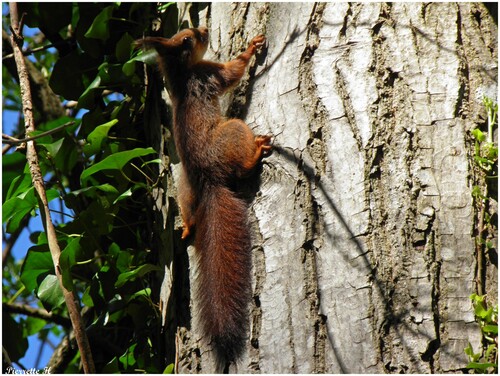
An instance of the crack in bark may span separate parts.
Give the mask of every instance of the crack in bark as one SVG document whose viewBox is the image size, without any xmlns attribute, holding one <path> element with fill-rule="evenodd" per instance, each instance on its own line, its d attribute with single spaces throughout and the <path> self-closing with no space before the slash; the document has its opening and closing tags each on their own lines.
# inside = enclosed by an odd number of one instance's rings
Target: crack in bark
<svg viewBox="0 0 500 376">
<path fill-rule="evenodd" d="M 462 35 L 462 19 L 460 6 L 457 4 L 457 31 L 456 50 L 459 61 L 459 66 L 458 68 L 459 72 L 458 77 L 460 84 L 455 110 L 455 116 L 465 118 L 469 112 L 470 87 L 469 84 L 470 79 L 469 74 L 469 62 L 467 61 L 467 57 L 464 50 L 464 45 Z"/>
<path fill-rule="evenodd" d="M 374 31 L 377 36 L 373 41 L 373 59 L 371 67 L 375 72 L 378 101 L 377 106 L 378 116 L 372 116 L 373 132 L 364 151 L 365 157 L 365 188 L 369 202 L 369 216 L 368 237 L 373 245 L 373 250 L 385 248 L 378 239 L 388 239 L 384 234 L 373 234 L 373 228 L 386 228 L 376 223 L 384 223 L 388 217 L 384 194 L 377 194 L 384 191 L 378 187 L 384 184 L 385 176 L 384 169 L 388 143 L 386 139 L 386 128 L 394 129 L 394 114 L 392 110 L 394 79 L 389 90 L 385 87 L 388 76 L 386 70 L 385 57 L 383 49 L 384 38 Z M 389 372 L 394 372 L 398 370 L 398 365 L 394 365 L 391 357 L 392 345 L 386 345 L 393 342 L 386 339 L 394 337 L 391 329 L 398 319 L 393 314 L 393 297 L 395 290 L 390 284 L 384 283 L 384 276 L 387 271 L 380 268 L 380 263 L 375 251 L 373 255 L 371 280 L 373 287 L 370 294 L 370 315 L 373 328 L 378 328 L 377 333 L 374 337 L 374 343 L 384 369 Z M 376 25 L 382 25 L 390 20 L 384 7 L 382 7 Z"/>
<path fill-rule="evenodd" d="M 353 14 L 352 13 L 351 3 L 348 3 L 348 7 L 346 11 L 346 13 L 343 19 L 343 23 L 342 27 L 339 32 L 339 39 L 345 39 L 347 30 L 349 17 Z"/>
<path fill-rule="evenodd" d="M 306 46 L 301 57 L 299 67 L 299 83 L 298 92 L 304 109 L 310 120 L 310 135 L 307 145 L 306 150 L 315 163 L 315 171 L 305 168 L 300 170 L 305 184 L 298 184 L 297 188 L 298 192 L 297 197 L 308 203 L 302 206 L 307 207 L 306 238 L 302 248 L 303 252 L 303 262 L 305 291 L 305 297 L 309 304 L 309 313 L 313 321 L 314 344 L 313 367 L 311 372 L 318 373 L 326 373 L 326 342 L 327 338 L 326 317 L 320 313 L 320 295 L 318 281 L 317 259 L 316 255 L 319 249 L 316 242 L 322 233 L 321 228 L 321 209 L 314 198 L 312 191 L 313 180 L 326 172 L 327 155 L 323 132 L 323 125 L 327 116 L 327 112 L 318 95 L 314 78 L 312 57 L 320 42 L 319 33 L 323 22 L 322 18 L 326 3 L 316 3 L 313 7 L 307 29 L 306 40 Z M 303 157 L 299 163 L 303 165 Z"/>
<path fill-rule="evenodd" d="M 441 346 L 441 334 L 440 305 L 441 287 L 440 282 L 441 268 L 441 264 L 435 242 L 435 230 L 433 229 L 434 215 L 430 220 L 426 238 L 426 244 L 427 254 L 429 258 L 428 263 L 428 268 L 431 279 L 431 284 L 432 288 L 431 293 L 431 308 L 433 316 L 435 334 L 436 338 L 432 339 L 428 344 L 426 351 L 421 355 L 421 359 L 429 362 L 430 372 L 432 373 L 441 372 L 441 368 L 439 364 L 436 364 L 435 355 Z"/>
<path fill-rule="evenodd" d="M 313 323 L 314 347 L 313 359 L 314 363 L 311 372 L 316 373 L 322 373 L 326 372 L 326 342 L 327 336 L 326 321 L 326 317 L 320 313 L 320 308 L 321 304 L 318 280 L 317 261 L 316 255 L 319 249 L 315 243 L 322 233 L 320 218 L 323 218 L 319 206 L 312 195 L 311 180 L 303 173 L 302 177 L 298 182 L 295 191 L 295 196 L 299 202 L 299 206 L 307 209 L 305 225 L 306 229 L 304 243 L 301 248 L 305 291 L 304 298 L 308 301 L 309 307 L 309 314 Z"/>
<path fill-rule="evenodd" d="M 361 137 L 356 127 L 357 121 L 356 123 L 355 111 L 351 100 L 348 91 L 347 84 L 347 80 L 345 79 L 341 69 L 336 65 L 334 69 L 335 73 L 335 80 L 334 84 L 340 96 L 342 101 L 342 105 L 345 111 L 345 115 L 353 137 L 355 140 L 359 151 L 363 150 Z"/>
<path fill-rule="evenodd" d="M 322 21 L 322 17 L 326 4 L 322 3 L 314 5 L 308 25 L 306 37 L 306 47 L 302 54 L 299 65 L 299 82 L 298 91 L 303 107 L 309 118 L 310 124 L 310 137 L 308 141 L 307 148 L 311 157 L 315 161 L 315 166 L 318 172 L 316 174 L 324 174 L 326 169 L 327 156 L 323 130 L 323 125 L 327 116 L 327 112 L 317 94 L 317 90 L 314 78 L 312 58 L 320 43 L 319 32 L 321 28 Z"/>
<path fill-rule="evenodd" d="M 365 180 L 370 199 L 370 228 L 384 228 L 383 224 L 394 215 L 390 210 L 388 198 L 379 192 L 384 192 L 382 186 L 387 184 L 388 175 L 394 161 L 394 151 L 397 147 L 403 165 L 402 170 L 404 179 L 398 190 L 401 195 L 407 192 L 408 201 L 402 214 L 407 227 L 400 244 L 403 253 L 396 258 L 402 260 L 401 264 L 394 260 L 392 267 L 385 263 L 390 269 L 381 270 L 380 265 L 384 264 L 383 260 L 391 256 L 382 254 L 373 260 L 377 266 L 373 271 L 374 282 L 378 287 L 379 297 L 372 295 L 371 299 L 375 303 L 382 298 L 383 304 L 377 307 L 371 304 L 373 312 L 372 324 L 378 331 L 376 344 L 381 361 L 387 371 L 392 372 L 411 370 L 401 361 L 405 358 L 413 364 L 417 363 L 415 351 L 406 349 L 402 329 L 413 331 L 408 322 L 408 310 L 397 311 L 396 307 L 400 306 L 406 290 L 404 286 L 409 277 L 408 252 L 412 252 L 417 243 L 415 239 L 415 218 L 417 211 L 419 184 L 414 172 L 419 155 L 418 139 L 411 120 L 403 109 L 410 106 L 408 88 L 398 72 L 393 72 L 386 60 L 387 54 L 384 35 L 373 39 L 374 60 L 372 65 L 378 93 L 377 111 L 379 115 L 372 118 L 374 132 L 365 150 Z M 387 245 L 380 240 L 394 238 L 389 229 L 385 234 L 374 234 L 370 231 L 370 237 L 375 248 L 387 249 Z M 428 359 L 433 370 L 434 353 L 439 349 L 439 336 L 437 341 L 430 339 L 427 350 L 421 359 Z M 392 21 L 387 18 L 386 9 L 382 7 L 376 26 L 383 22 L 390 26 Z M 395 134 L 387 129 L 398 129 L 401 136 L 396 139 L 388 139 L 386 135 Z M 387 276 L 398 275 L 398 280 L 387 281 Z M 417 44 L 417 36 L 412 26 L 413 43 Z M 397 354 L 404 355 L 403 359 L 398 359 Z M 436 296 L 432 295 L 433 305 Z M 401 109 L 395 113 L 394 108 Z M 381 27 L 374 31 L 380 32 Z M 433 318 L 439 319 L 439 314 Z"/>
<path fill-rule="evenodd" d="M 259 360 L 260 356 L 259 340 L 262 323 L 262 310 L 260 301 L 260 297 L 265 281 L 266 276 L 265 263 L 265 254 L 262 247 L 257 247 L 253 253 L 253 261 L 255 280 L 255 285 L 253 295 L 253 300 L 251 310 L 251 330 L 249 356 L 249 369 L 256 372 L 260 371 L 260 364 Z M 264 243 L 261 235 L 260 239 L 255 243 L 259 244 Z"/>
</svg>

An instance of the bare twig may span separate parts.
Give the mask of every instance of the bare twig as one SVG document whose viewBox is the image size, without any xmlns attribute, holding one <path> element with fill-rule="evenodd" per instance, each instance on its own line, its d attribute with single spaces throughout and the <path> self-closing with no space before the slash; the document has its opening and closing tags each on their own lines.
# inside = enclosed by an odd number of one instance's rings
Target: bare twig
<svg viewBox="0 0 500 376">
<path fill-rule="evenodd" d="M 2 155 L 4 155 L 11 149 L 13 145 L 8 144 L 6 145 L 2 148 Z"/>
<path fill-rule="evenodd" d="M 67 127 L 75 124 L 75 122 L 71 121 L 55 128 L 42 133 L 38 134 L 34 136 L 28 137 L 22 139 L 18 139 L 14 137 L 4 134 L 2 134 L 2 143 L 8 144 L 11 145 L 16 145 L 24 143 L 28 141 L 32 141 L 39 138 L 58 132 L 63 129 Z"/>
<path fill-rule="evenodd" d="M 26 49 L 28 50 L 23 51 L 23 55 L 26 56 L 28 56 L 36 52 L 38 52 L 46 50 L 55 46 L 54 44 L 51 44 L 47 45 L 31 49 Z M 14 57 L 14 53 L 10 53 L 2 57 L 2 60 L 9 59 Z"/>
<path fill-rule="evenodd" d="M 4 312 L 11 313 L 23 314 L 29 316 L 39 318 L 62 326 L 66 328 L 71 328 L 71 321 L 67 318 L 47 312 L 46 310 L 42 309 L 35 308 L 28 305 L 20 304 L 10 304 L 5 302 L 1 305 Z"/>
<path fill-rule="evenodd" d="M 46 367 L 54 374 L 59 374 L 63 373 L 69 364 L 76 354 L 76 350 L 74 345 L 75 339 L 72 331 L 69 335 L 64 337 L 61 342 L 56 348 L 53 353 Z"/>
<path fill-rule="evenodd" d="M 59 260 L 61 252 L 57 239 L 55 228 L 52 222 L 42 175 L 34 142 L 33 140 L 27 142 L 26 156 L 30 170 L 33 184 L 36 190 L 43 224 L 47 237 L 50 251 L 55 268 L 55 272 L 60 284 L 68 310 L 75 335 L 80 353 L 83 368 L 85 373 L 95 373 L 95 368 L 87 336 L 80 312 L 80 308 L 74 292 L 67 290 L 62 283 L 62 279 L 61 268 L 59 264 Z M 11 42 L 15 57 L 19 78 L 21 95 L 25 125 L 25 134 L 30 134 L 34 132 L 35 128 L 31 90 L 29 83 L 29 78 L 25 60 L 21 48 L 23 38 L 22 33 L 22 25 L 19 21 L 17 3 L 12 1 L 9 5 L 11 20 L 11 29 L 12 31 Z"/>
</svg>

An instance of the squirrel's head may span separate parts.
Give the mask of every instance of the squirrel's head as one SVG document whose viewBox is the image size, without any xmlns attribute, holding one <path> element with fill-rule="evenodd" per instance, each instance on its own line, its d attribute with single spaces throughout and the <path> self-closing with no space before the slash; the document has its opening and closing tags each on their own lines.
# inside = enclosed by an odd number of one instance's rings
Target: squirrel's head
<svg viewBox="0 0 500 376">
<path fill-rule="evenodd" d="M 151 37 L 147 37 L 140 40 L 136 41 L 136 45 L 143 48 L 155 48 L 162 60 L 178 59 L 180 62 L 189 66 L 193 65 L 202 60 L 208 46 L 208 39 L 209 35 L 208 28 L 204 27 L 200 27 L 198 28 L 194 28 L 184 29 L 170 38 Z"/>
<path fill-rule="evenodd" d="M 186 29 L 182 31 L 175 35 L 172 39 L 178 36 L 181 41 L 184 55 L 187 61 L 192 64 L 196 64 L 197 62 L 201 61 L 207 49 L 208 45 L 208 39 L 209 35 L 208 28 L 204 27 Z"/>
</svg>

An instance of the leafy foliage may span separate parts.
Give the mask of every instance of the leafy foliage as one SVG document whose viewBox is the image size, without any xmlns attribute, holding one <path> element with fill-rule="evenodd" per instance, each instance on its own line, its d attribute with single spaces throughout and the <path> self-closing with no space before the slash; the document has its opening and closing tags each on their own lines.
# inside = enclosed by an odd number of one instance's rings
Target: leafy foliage
<svg viewBox="0 0 500 376">
<path fill-rule="evenodd" d="M 171 20 L 178 9 L 172 4 L 163 4 L 159 9 L 148 3 L 19 3 L 19 14 L 26 13 L 24 24 L 41 32 L 25 38 L 28 51 L 47 44 L 54 46 L 28 56 L 30 60 L 46 78 L 66 109 L 67 116 L 48 116 L 36 108 L 37 133 L 45 135 L 36 142 L 51 208 L 62 216 L 56 228 L 62 251 L 60 262 L 65 288 L 76 292 L 82 303 L 97 372 L 162 372 L 166 366 L 159 350 L 160 321 L 158 308 L 154 302 L 150 280 L 159 269 L 156 265 L 157 256 L 150 251 L 147 200 L 149 193 L 158 180 L 158 156 L 146 141 L 142 115 L 145 99 L 142 62 L 147 56 L 135 52 L 132 41 L 141 37 L 154 17 Z M 57 316 L 68 317 L 47 244 L 46 234 L 42 231 L 31 234 L 32 245 L 21 260 L 7 258 L 3 271 L 3 305 L 17 303 L 45 309 Z M 3 157 L 3 180 L 2 215 L 5 232 L 14 240 L 31 220 L 39 220 L 38 204 L 22 147 Z M 28 347 L 27 336 L 46 337 L 49 331 L 60 335 L 65 328 L 43 319 L 4 313 L 4 338 L 20 338 L 16 341 L 4 341 L 5 349 L 14 363 L 23 357 Z M 3 64 L 3 87 L 4 109 L 20 111 L 21 105 L 15 74 Z M 57 372 L 78 372 L 78 356 Z M 18 124 L 13 126 L 15 135 L 22 135 L 23 123 L 21 118 Z M 51 134 L 44 133 L 71 121 L 75 123 Z M 4 30 L 8 30 L 9 20 L 4 16 Z M 176 29 L 176 25 L 163 26 Z"/>
<path fill-rule="evenodd" d="M 497 185 L 498 181 L 498 147 L 493 141 L 493 135 L 497 125 L 498 103 L 483 94 L 482 100 L 487 114 L 487 131 L 476 128 L 471 131 L 475 141 L 474 154 L 475 167 L 479 170 L 479 177 L 482 184 L 473 186 L 472 195 L 478 213 L 477 224 L 476 245 L 477 257 L 478 292 L 483 290 L 482 281 L 484 277 L 485 253 L 494 250 L 494 238 L 498 236 L 497 213 L 491 213 L 488 209 L 495 205 L 490 205 L 491 201 L 498 201 Z M 476 319 L 480 325 L 483 338 L 483 348 L 476 354 L 471 344 L 464 350 L 469 359 L 467 367 L 477 373 L 498 373 L 498 302 L 493 307 L 487 308 L 486 295 L 471 294 Z"/>
<path fill-rule="evenodd" d="M 497 373 L 498 369 L 498 346 L 497 342 L 498 334 L 498 305 L 486 309 L 485 300 L 485 296 L 480 296 L 472 293 L 471 298 L 473 305 L 476 318 L 480 324 L 481 329 L 484 341 L 486 342 L 486 348 L 484 352 L 475 353 L 470 342 L 465 351 L 466 355 L 468 355 L 469 359 L 468 369 L 472 369 L 477 373 Z"/>
<path fill-rule="evenodd" d="M 489 190 L 487 195 L 481 194 L 479 186 L 475 186 L 473 190 L 473 196 L 478 199 L 484 200 L 492 198 L 498 201 L 497 182 L 498 184 L 498 147 L 493 141 L 493 136 L 494 132 L 497 127 L 497 123 L 498 103 L 486 96 L 483 96 L 483 101 L 487 114 L 487 130 L 483 131 L 477 127 L 471 131 L 475 141 L 474 154 L 474 160 L 484 176 L 486 180 L 486 188 Z"/>
</svg>

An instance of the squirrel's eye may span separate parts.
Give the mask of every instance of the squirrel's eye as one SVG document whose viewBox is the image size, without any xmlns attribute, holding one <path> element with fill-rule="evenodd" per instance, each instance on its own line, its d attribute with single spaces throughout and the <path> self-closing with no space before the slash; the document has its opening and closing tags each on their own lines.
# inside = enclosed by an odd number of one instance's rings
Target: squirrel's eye
<svg viewBox="0 0 500 376">
<path fill-rule="evenodd" d="M 183 45 L 186 46 L 192 46 L 192 38 L 190 37 L 184 37 L 183 41 Z"/>
</svg>

